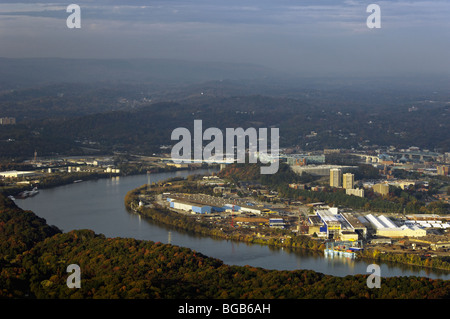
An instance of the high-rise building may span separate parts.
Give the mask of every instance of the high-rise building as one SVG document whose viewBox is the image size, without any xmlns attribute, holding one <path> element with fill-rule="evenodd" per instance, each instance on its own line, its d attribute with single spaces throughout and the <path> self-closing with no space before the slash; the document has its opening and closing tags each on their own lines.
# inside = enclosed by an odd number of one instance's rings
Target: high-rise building
<svg viewBox="0 0 450 319">
<path fill-rule="evenodd" d="M 354 183 L 354 174 L 350 173 L 347 173 L 343 174 L 343 188 L 348 189 L 353 189 Z"/>
<path fill-rule="evenodd" d="M 341 187 L 342 185 L 342 173 L 341 169 L 333 168 L 334 169 L 330 169 L 330 186 L 333 187 Z"/>
<path fill-rule="evenodd" d="M 375 184 L 373 187 L 374 192 L 378 193 L 382 195 L 386 195 L 389 194 L 389 185 L 384 183 L 378 183 L 380 184 Z"/>
</svg>

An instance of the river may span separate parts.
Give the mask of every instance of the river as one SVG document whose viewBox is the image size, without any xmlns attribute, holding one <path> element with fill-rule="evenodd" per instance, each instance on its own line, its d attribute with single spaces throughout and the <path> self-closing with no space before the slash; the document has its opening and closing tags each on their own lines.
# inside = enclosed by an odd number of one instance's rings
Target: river
<svg viewBox="0 0 450 319">
<path fill-rule="evenodd" d="M 248 265 L 270 269 L 285 270 L 306 269 L 341 277 L 349 275 L 362 274 L 368 274 L 367 267 L 371 262 L 356 259 L 338 258 L 328 258 L 319 253 L 315 253 L 308 251 L 299 251 L 293 252 L 286 249 L 221 240 L 217 240 L 174 230 L 167 227 L 149 222 L 137 214 L 129 213 L 124 206 L 124 198 L 127 192 L 148 182 L 148 178 L 146 174 L 87 181 L 41 190 L 39 194 L 33 197 L 22 200 L 16 200 L 16 204 L 23 209 L 32 211 L 39 216 L 45 218 L 48 224 L 53 225 L 66 232 L 76 229 L 90 229 L 99 234 L 103 234 L 108 237 L 115 237 L 132 238 L 172 244 L 189 248 L 208 256 L 217 258 L 230 265 Z M 391 263 L 380 263 L 381 277 L 402 276 L 418 276 L 450 280 L 450 273 Z M 184 171 L 150 174 L 151 183 L 177 176 L 185 177 L 191 174 L 200 174 L 209 173 L 215 171 L 203 169 L 195 171 Z"/>
</svg>

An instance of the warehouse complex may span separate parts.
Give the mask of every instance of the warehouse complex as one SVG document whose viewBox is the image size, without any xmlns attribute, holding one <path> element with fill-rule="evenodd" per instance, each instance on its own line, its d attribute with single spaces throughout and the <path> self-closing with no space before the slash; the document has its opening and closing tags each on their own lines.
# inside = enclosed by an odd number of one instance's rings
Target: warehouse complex
<svg viewBox="0 0 450 319">
<path fill-rule="evenodd" d="M 313 224 L 321 223 L 317 235 L 331 239 L 339 238 L 343 240 L 351 240 L 349 241 L 365 238 L 367 234 L 367 229 L 352 213 L 338 213 L 338 208 L 330 208 L 328 209 L 318 209 L 315 216 L 310 216 L 310 223 Z"/>
<path fill-rule="evenodd" d="M 258 215 L 262 213 L 264 209 L 260 207 L 252 206 L 234 202 L 230 200 L 212 196 L 201 194 L 171 194 L 166 197 L 167 202 L 168 201 L 171 208 L 178 209 L 183 211 L 201 214 L 207 214 L 225 212 L 234 212 L 255 214 Z"/>
<path fill-rule="evenodd" d="M 422 237 L 428 234 L 427 228 L 450 228 L 450 224 L 443 222 L 428 223 L 425 221 L 406 221 L 399 226 L 390 219 L 384 215 L 376 216 L 372 214 L 362 215 L 356 216 L 352 213 L 338 213 L 338 208 L 331 208 L 327 209 L 316 209 L 315 215 L 311 215 L 309 219 L 310 224 L 314 232 L 319 236 L 331 239 L 351 240 L 366 239 L 369 228 L 375 236 L 380 237 L 398 238 L 407 237 Z"/>
<path fill-rule="evenodd" d="M 170 203 L 170 207 L 173 208 L 185 211 L 192 211 L 193 213 L 204 214 L 210 214 L 212 209 L 212 207 L 201 203 L 196 203 L 192 202 L 175 200 L 171 200 Z"/>
<path fill-rule="evenodd" d="M 429 229 L 433 228 L 450 229 L 450 221 L 440 220 L 423 220 L 411 218 L 405 221 L 394 221 L 382 214 L 378 215 L 370 214 L 358 214 L 351 212 L 339 212 L 339 208 L 319 205 L 314 206 L 314 214 L 308 215 L 307 224 L 300 225 L 298 217 L 285 217 L 277 211 L 273 211 L 269 208 L 229 199 L 201 194 L 166 194 L 165 200 L 170 208 L 183 212 L 193 214 L 201 214 L 221 216 L 221 212 L 240 216 L 239 223 L 251 223 L 269 226 L 275 228 L 290 228 L 294 231 L 301 231 L 310 235 L 316 235 L 322 238 L 346 241 L 355 241 L 364 240 L 372 236 L 384 238 L 401 238 L 405 237 L 414 238 L 424 237 L 430 234 Z M 299 225 L 296 227 L 290 226 Z"/>
<path fill-rule="evenodd" d="M 14 170 L 10 171 L 6 171 L 0 172 L 0 177 L 7 178 L 15 178 L 26 177 L 30 177 L 38 175 L 38 173 L 33 171 L 19 171 Z"/>
<path fill-rule="evenodd" d="M 387 217 L 383 215 L 379 216 L 375 216 L 370 214 L 364 216 L 360 216 L 359 219 L 363 224 L 370 224 L 376 231 L 376 235 L 379 236 L 395 238 L 402 237 L 419 237 L 426 236 L 428 232 L 424 228 L 417 225 L 410 224 L 406 223 L 404 225 L 398 226 Z"/>
</svg>

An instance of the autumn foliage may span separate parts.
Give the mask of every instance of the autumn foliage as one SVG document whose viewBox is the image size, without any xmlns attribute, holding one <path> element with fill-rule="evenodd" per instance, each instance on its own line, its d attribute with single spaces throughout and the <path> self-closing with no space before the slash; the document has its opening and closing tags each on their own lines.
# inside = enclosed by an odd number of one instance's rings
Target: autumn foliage
<svg viewBox="0 0 450 319">
<path fill-rule="evenodd" d="M 49 226 L 31 212 L 24 212 L 3 198 L 3 204 L 0 214 L 2 224 L 1 235 L 4 240 L 7 228 L 8 246 L 3 241 L 0 259 L 0 298 L 96 298 L 109 299 L 113 298 L 130 299 L 162 298 L 166 299 L 203 298 L 219 299 L 224 298 L 256 298 L 260 299 L 277 298 L 356 298 L 360 299 L 401 298 L 450 298 L 450 282 L 416 277 L 383 278 L 380 289 L 369 289 L 366 283 L 367 275 L 335 277 L 308 270 L 284 271 L 269 270 L 247 266 L 230 266 L 217 259 L 211 258 L 190 249 L 171 245 L 127 238 L 107 238 L 90 230 L 77 230 L 66 233 L 62 233 Z M 81 270 L 81 289 L 71 289 L 66 286 L 67 275 L 66 269 L 69 264 L 78 264 Z M 10 249 L 12 242 L 22 243 L 18 249 Z M 3 225 L 16 224 L 20 226 L 9 228 Z M 21 232 L 26 228 L 30 228 L 26 233 Z"/>
</svg>

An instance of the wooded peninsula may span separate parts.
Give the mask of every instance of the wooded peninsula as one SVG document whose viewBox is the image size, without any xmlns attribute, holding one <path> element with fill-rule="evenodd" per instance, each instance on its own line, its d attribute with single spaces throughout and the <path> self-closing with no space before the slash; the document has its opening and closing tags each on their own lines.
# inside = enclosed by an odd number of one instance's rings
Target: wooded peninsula
<svg viewBox="0 0 450 319">
<path fill-rule="evenodd" d="M 299 298 L 354 298 L 358 299 L 427 298 L 450 298 L 450 282 L 417 277 L 401 277 L 383 278 L 380 289 L 368 289 L 366 282 L 368 275 L 347 276 L 342 278 L 323 274 L 308 270 L 284 271 L 269 270 L 247 266 L 230 266 L 217 259 L 210 258 L 190 249 L 171 245 L 127 238 L 107 238 L 90 230 L 76 230 L 64 233 L 55 227 L 47 225 L 46 221 L 33 213 L 19 208 L 8 198 L 0 194 L 0 298 L 36 299 L 45 298 L 62 299 L 71 298 L 88 299 L 92 298 L 109 299 L 113 298 L 134 299 L 157 298 L 208 298 L 212 299 L 233 298 L 257 298 L 261 299 L 280 298 L 294 299 Z M 76 264 L 80 266 L 82 274 L 82 284 L 80 289 L 69 289 L 66 284 L 67 276 L 66 267 L 71 264 Z"/>
</svg>

